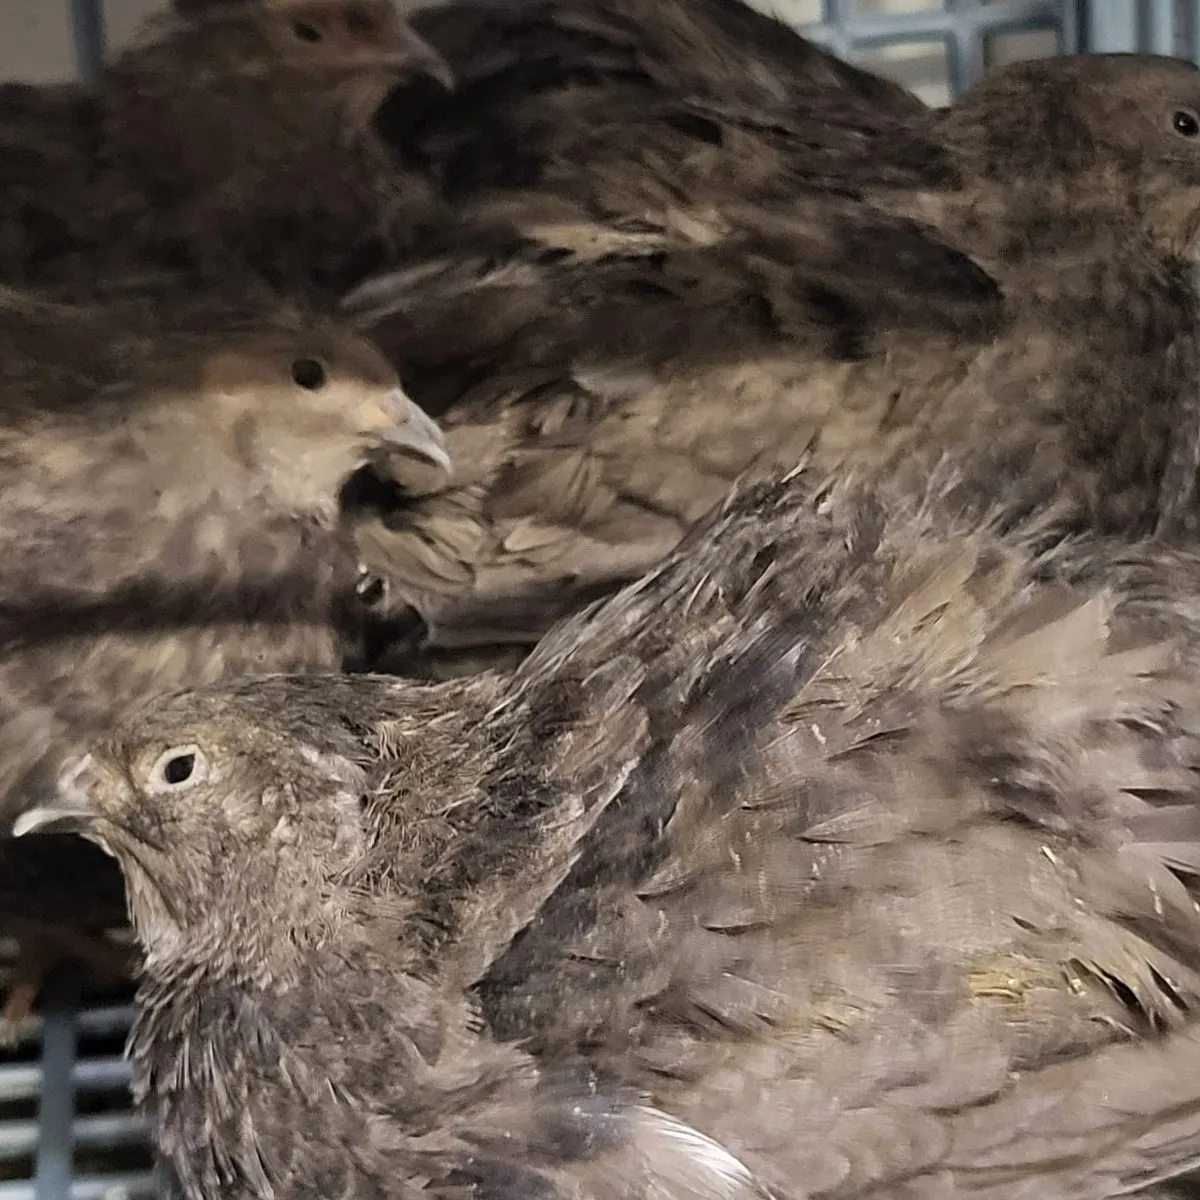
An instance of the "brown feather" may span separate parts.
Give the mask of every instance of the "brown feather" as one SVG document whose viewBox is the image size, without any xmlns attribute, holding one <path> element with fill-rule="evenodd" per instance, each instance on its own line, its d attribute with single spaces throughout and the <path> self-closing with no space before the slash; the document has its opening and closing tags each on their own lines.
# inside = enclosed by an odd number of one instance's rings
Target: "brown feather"
<svg viewBox="0 0 1200 1200">
<path fill-rule="evenodd" d="M 364 518 L 365 565 L 393 667 L 421 674 L 426 657 L 533 645 L 554 620 L 648 570 L 740 479 L 760 478 L 799 463 L 906 474 L 918 485 L 943 458 L 1031 507 L 1063 499 L 1075 526 L 1126 537 L 1193 532 L 1195 480 L 1192 382 L 1200 368 L 1196 297 L 1188 259 L 1200 225 L 1200 144 L 1173 131 L 1172 112 L 1200 107 L 1200 75 L 1191 64 L 1148 56 L 1086 56 L 1024 64 L 999 72 L 941 115 L 881 99 L 859 75 L 831 80 L 818 53 L 781 29 L 766 40 L 755 16 L 717 45 L 717 28 L 735 5 L 682 0 L 650 6 L 619 0 L 601 5 L 455 5 L 434 11 L 422 27 L 456 67 L 461 87 L 439 118 L 445 131 L 477 114 L 480 141 L 528 147 L 528 171 L 493 168 L 454 184 L 455 157 L 485 153 L 451 138 L 435 155 L 462 222 L 458 243 L 441 256 L 405 263 L 357 288 L 345 308 L 383 344 L 416 396 L 443 422 L 460 472 L 445 492 L 370 499 Z M 607 101 L 621 114 L 636 108 L 672 150 L 659 152 L 651 134 L 603 117 Z M 710 141 L 670 116 L 680 110 L 708 115 L 723 137 Z M 760 175 L 738 158 L 741 134 L 751 139 Z M 1058 120 L 1081 134 L 1067 138 L 1045 133 Z M 810 120 L 834 140 L 813 146 Z"/>
<path fill-rule="evenodd" d="M 366 252 L 377 258 L 395 230 L 412 237 L 437 207 L 432 191 L 416 172 L 405 178 L 370 131 L 371 118 L 383 99 L 406 81 L 443 91 L 449 80 L 443 60 L 400 20 L 390 0 L 295 0 L 284 6 L 238 3 L 183 6 L 159 15 L 91 84 L 52 89 L 8 86 L 0 129 L 0 148 L 9 144 L 0 209 L 0 279 L 7 283 L 54 288 L 70 300 L 135 288 L 149 275 L 170 291 L 189 290 L 199 280 L 262 276 L 278 287 L 308 294 L 342 288 L 355 277 L 353 261 Z"/>
<path fill-rule="evenodd" d="M 133 1052 L 138 1085 L 189 1198 L 293 1191 L 316 1179 L 338 1194 L 625 1197 L 946 1195 L 1104 1197 L 1150 1189 L 1200 1163 L 1197 1080 L 1200 928 L 1188 864 L 1196 855 L 1200 561 L 1190 551 L 1058 538 L 1050 522 L 997 506 L 986 520 L 962 516 L 972 493 L 939 474 L 922 497 L 797 474 L 743 490 L 641 582 L 556 628 L 514 674 L 425 686 L 372 677 L 257 679 L 162 699 L 93 747 L 62 780 L 57 801 L 28 822 L 78 828 L 119 858 L 147 959 Z M 182 754 L 185 778 L 163 774 Z"/>
<path fill-rule="evenodd" d="M 166 313 L 134 303 L 87 309 L 0 290 L 0 538 L 5 566 L 0 591 L 0 819 L 4 826 L 52 785 L 63 759 L 114 715 L 164 689 L 264 670 L 331 670 L 359 634 L 354 543 L 339 519 L 339 491 L 367 461 L 393 462 L 403 479 L 414 442 L 405 435 L 397 377 L 378 351 L 339 324 L 295 310 L 239 308 L 217 293 Z M 120 894 L 109 877 L 77 872 L 67 854 L 56 869 L 50 847 L 30 864 L 23 849 L 0 841 L 0 871 L 6 896 L 0 929 L 11 933 L 17 920 L 55 924 L 65 908 L 75 928 L 102 929 L 122 921 Z M 321 377 L 296 374 L 303 364 Z"/>
</svg>

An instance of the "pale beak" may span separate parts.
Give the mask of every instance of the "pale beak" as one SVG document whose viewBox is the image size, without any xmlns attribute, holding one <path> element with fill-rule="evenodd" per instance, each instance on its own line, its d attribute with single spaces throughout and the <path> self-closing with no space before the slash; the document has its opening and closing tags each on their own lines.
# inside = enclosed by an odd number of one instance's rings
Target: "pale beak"
<svg viewBox="0 0 1200 1200">
<path fill-rule="evenodd" d="M 368 431 L 371 437 L 380 441 L 384 450 L 400 450 L 432 464 L 448 474 L 452 465 L 442 431 L 435 421 L 400 388 L 395 388 L 382 400 L 382 408 L 392 424 L 388 428 Z"/>
<path fill-rule="evenodd" d="M 92 770 L 94 762 L 91 754 L 87 754 L 66 764 L 58 779 L 54 796 L 42 804 L 29 808 L 17 816 L 11 828 L 11 836 L 15 838 L 65 825 L 76 825 L 90 821 L 95 814 L 86 794 L 79 786 L 80 778 Z"/>
</svg>

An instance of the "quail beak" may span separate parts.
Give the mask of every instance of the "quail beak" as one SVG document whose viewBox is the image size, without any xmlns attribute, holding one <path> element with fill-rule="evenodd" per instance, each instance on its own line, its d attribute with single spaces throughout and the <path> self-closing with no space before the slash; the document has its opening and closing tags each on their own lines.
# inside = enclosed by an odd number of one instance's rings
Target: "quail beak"
<svg viewBox="0 0 1200 1200">
<path fill-rule="evenodd" d="M 414 456 L 433 465 L 448 474 L 451 469 L 451 461 L 441 429 L 401 388 L 395 388 L 384 397 L 381 406 L 390 423 L 386 427 L 366 431 L 371 438 L 378 441 L 384 451 L 400 451 Z"/>
<path fill-rule="evenodd" d="M 80 785 L 82 779 L 91 771 L 94 764 L 90 753 L 67 763 L 58 779 L 54 795 L 44 803 L 26 810 L 17 816 L 11 828 L 11 837 L 18 838 L 34 832 L 54 830 L 75 830 L 89 823 L 96 815 L 86 793 Z"/>
</svg>

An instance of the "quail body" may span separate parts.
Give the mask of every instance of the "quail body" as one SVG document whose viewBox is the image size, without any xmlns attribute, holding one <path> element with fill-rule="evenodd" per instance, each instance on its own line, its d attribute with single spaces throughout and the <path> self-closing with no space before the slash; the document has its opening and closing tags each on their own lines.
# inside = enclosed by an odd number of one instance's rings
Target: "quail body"
<svg viewBox="0 0 1200 1200">
<path fill-rule="evenodd" d="M 66 300 L 84 300 L 153 286 L 172 294 L 233 279 L 263 280 L 287 295 L 332 296 L 358 277 L 360 258 L 375 266 L 394 235 L 418 237 L 437 209 L 435 193 L 420 174 L 394 162 L 370 131 L 371 117 L 385 97 L 411 83 L 419 94 L 444 91 L 450 79 L 441 58 L 399 18 L 390 0 L 295 0 L 279 5 L 244 3 L 177 7 L 156 14 L 95 81 L 60 89 L 10 85 L 0 126 L 0 147 L 9 146 L 0 211 L 0 279 L 12 285 L 50 289 Z"/>
<path fill-rule="evenodd" d="M 339 490 L 366 461 L 405 472 L 423 456 L 430 467 L 445 460 L 438 428 L 404 395 L 390 366 L 375 348 L 335 322 L 293 310 L 241 313 L 200 297 L 193 308 L 140 325 L 141 307 L 66 307 L 16 292 L 0 295 L 0 468 L 5 573 L 0 604 L 0 813 L 6 825 L 53 784 L 64 756 L 119 711 L 164 689 L 278 667 L 290 670 L 334 669 L 358 625 L 354 547 L 339 517 Z M 0 850 L 7 891 L 22 891 L 24 902 L 5 905 L 5 918 L 26 925 L 62 908 L 60 889 L 73 896 L 86 889 L 65 862 L 62 872 L 24 864 L 25 848 L 6 841 Z M 88 927 L 106 905 L 79 905 L 76 919 Z"/>
<path fill-rule="evenodd" d="M 439 416 L 458 465 L 450 488 L 367 506 L 368 565 L 381 622 L 393 631 L 400 667 L 420 674 L 441 655 L 524 652 L 556 619 L 647 570 L 738 481 L 809 461 L 821 468 L 909 473 L 915 486 L 945 457 L 980 479 L 999 479 L 1032 507 L 1065 498 L 1079 528 L 1135 539 L 1151 531 L 1190 539 L 1195 533 L 1195 449 L 1200 432 L 1191 398 L 1199 358 L 1196 295 L 1190 272 L 1200 210 L 1200 141 L 1189 115 L 1200 111 L 1200 74 L 1194 64 L 1141 55 L 1087 55 L 1021 64 L 994 73 L 944 113 L 873 104 L 878 121 L 907 131 L 894 139 L 831 109 L 849 143 L 832 150 L 824 177 L 819 152 L 790 142 L 788 182 L 776 195 L 740 183 L 745 142 L 727 131 L 711 140 L 658 114 L 674 143 L 691 137 L 696 153 L 643 159 L 614 129 L 603 150 L 632 179 L 678 189 L 672 202 L 590 200 L 553 220 L 543 210 L 571 192 L 551 168 L 551 154 L 524 181 L 506 178 L 462 188 L 463 228 L 485 229 L 488 220 L 516 232 L 508 255 L 462 248 L 361 284 L 345 308 L 380 341 L 421 403 Z M 853 114 L 866 88 L 810 88 L 792 121 L 824 117 L 832 95 Z M 625 41 L 638 48 L 654 18 L 622 10 Z M 539 92 L 514 63 L 503 76 L 516 103 Z M 442 41 L 474 26 L 452 6 L 438 14 Z M 606 94 L 578 49 L 579 95 Z M 712 193 L 686 187 L 687 164 L 707 162 Z M 472 60 L 481 79 L 494 59 L 479 35 Z M 912 160 L 886 178 L 890 143 Z M 570 93 L 574 78 L 563 64 L 547 74 Z M 572 28 L 595 55 L 586 17 Z M 877 167 L 853 167 L 851 145 Z M 700 11 L 705 5 L 675 4 L 670 11 Z"/>
<path fill-rule="evenodd" d="M 269 677 L 175 695 L 136 715 L 65 768 L 54 800 L 19 826 L 82 831 L 120 861 L 145 962 L 132 1049 L 137 1090 L 189 1197 L 309 1194 L 431 1195 L 718 1196 L 1146 1196 L 1197 1163 L 1197 911 L 1192 892 L 1197 855 L 1196 555 L 1184 549 L 1064 538 L 1048 519 L 990 507 L 943 475 L 920 495 L 795 473 L 744 489 L 642 581 L 557 627 L 514 673 L 425 685 L 379 677 Z"/>
</svg>

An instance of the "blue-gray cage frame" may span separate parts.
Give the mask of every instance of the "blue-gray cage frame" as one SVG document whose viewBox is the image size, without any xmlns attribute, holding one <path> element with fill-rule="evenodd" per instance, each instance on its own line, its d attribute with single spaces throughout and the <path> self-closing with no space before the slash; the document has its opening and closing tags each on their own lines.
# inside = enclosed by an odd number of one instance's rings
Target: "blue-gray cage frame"
<svg viewBox="0 0 1200 1200">
<path fill-rule="evenodd" d="M 164 1191 L 156 1175 L 140 1168 L 92 1172 L 76 1164 L 76 1151 L 111 1152 L 144 1142 L 144 1125 L 129 1110 L 81 1116 L 78 1098 L 90 1090 L 119 1090 L 127 1086 L 128 1068 L 111 1048 L 98 1055 L 81 1054 L 80 1041 L 90 1036 L 123 1036 L 132 1014 L 126 1004 L 82 1006 L 77 988 L 66 978 L 48 989 L 42 1009 L 40 1061 L 0 1062 L 0 1106 L 37 1103 L 37 1118 L 0 1119 L 0 1163 L 32 1159 L 32 1178 L 0 1179 L 0 1200 L 109 1200 L 114 1196 L 138 1200 Z M 988 38 L 1011 33 L 1053 31 L 1060 52 L 1138 50 L 1200 59 L 1200 0 L 943 0 L 941 6 L 926 11 L 885 15 L 870 14 L 860 0 L 821 0 L 820 20 L 801 26 L 802 30 L 851 60 L 895 44 L 939 42 L 945 47 L 949 92 L 953 97 L 984 75 Z M 69 0 L 76 61 L 81 76 L 93 75 L 105 62 L 106 42 L 103 0 Z"/>
</svg>

